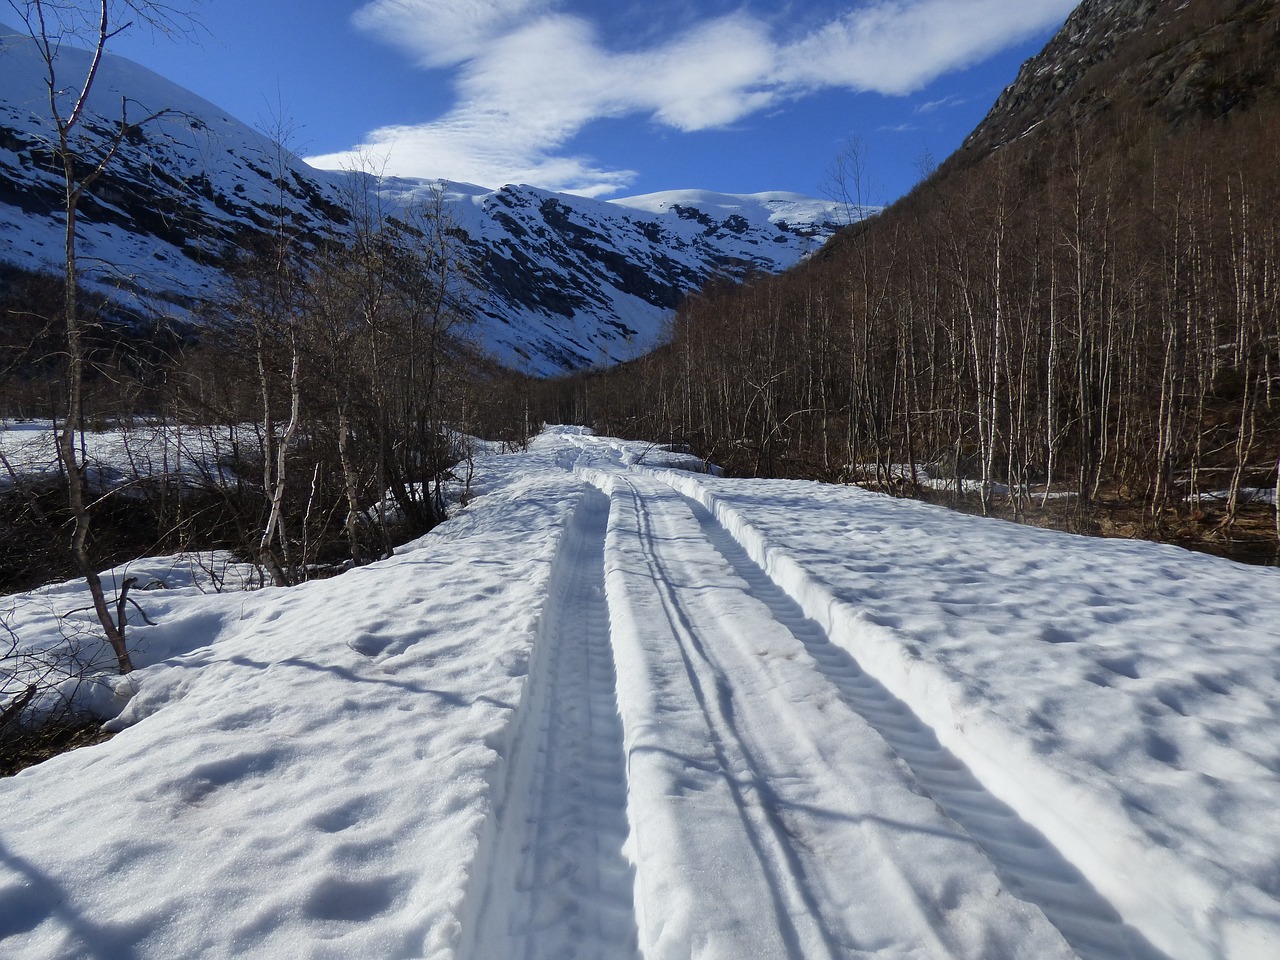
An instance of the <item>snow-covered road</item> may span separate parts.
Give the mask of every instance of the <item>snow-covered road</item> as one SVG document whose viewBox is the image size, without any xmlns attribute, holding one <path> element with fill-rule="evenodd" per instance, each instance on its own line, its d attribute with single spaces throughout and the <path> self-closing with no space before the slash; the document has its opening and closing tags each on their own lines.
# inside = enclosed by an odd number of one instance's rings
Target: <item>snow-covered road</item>
<svg viewBox="0 0 1280 960">
<path fill-rule="evenodd" d="M 604 544 L 609 502 L 602 494 L 587 491 L 570 520 L 554 564 L 547 606 L 543 613 L 528 686 L 524 694 L 504 774 L 495 792 L 492 849 L 484 858 L 490 869 L 478 874 L 472 894 L 475 912 L 465 923 L 461 956 L 480 958 L 637 958 L 632 906 L 633 871 L 622 853 L 627 834 L 627 779 L 615 693 L 616 681 L 604 587 Z"/>
<path fill-rule="evenodd" d="M 680 456 L 568 430 L 544 435 L 529 454 L 487 458 L 476 472 L 482 496 L 452 521 L 387 562 L 297 590 L 208 595 L 175 586 L 150 604 L 158 627 L 136 626 L 142 671 L 115 689 L 121 735 L 0 783 L 0 953 L 22 957 L 367 956 L 469 960 L 831 958 L 1258 960 L 1280 956 L 1280 575 L 1146 544 L 1110 544 L 980 520 L 849 489 L 717 479 L 669 469 Z M 14 625 L 37 636 L 40 612 L 70 604 L 74 585 L 12 600 Z"/>
</svg>

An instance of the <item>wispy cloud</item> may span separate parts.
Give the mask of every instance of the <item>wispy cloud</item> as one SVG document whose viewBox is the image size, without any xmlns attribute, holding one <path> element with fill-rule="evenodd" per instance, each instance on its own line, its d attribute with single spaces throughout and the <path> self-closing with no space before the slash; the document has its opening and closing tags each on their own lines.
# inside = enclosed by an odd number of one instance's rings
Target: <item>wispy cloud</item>
<svg viewBox="0 0 1280 960">
<path fill-rule="evenodd" d="M 436 121 L 378 128 L 349 151 L 309 159 L 320 166 L 352 166 L 360 155 L 384 157 L 387 173 L 470 181 L 493 186 L 520 181 L 597 196 L 624 188 L 635 174 L 602 167 L 589 157 L 564 155 L 565 144 L 595 119 L 637 117 L 684 132 L 724 127 L 765 109 L 828 88 L 896 95 L 911 93 L 946 72 L 970 65 L 1064 18 L 1076 0 L 876 0 L 860 4 L 796 37 L 780 39 L 767 20 L 745 11 L 690 23 L 637 50 L 609 46 L 596 24 L 581 15 L 562 12 L 556 0 L 372 0 L 353 15 L 356 26 L 405 50 L 423 67 L 454 70 L 455 106 Z"/>
<path fill-rule="evenodd" d="M 910 94 L 944 73 L 975 64 L 1015 42 L 1062 20 L 1078 0 L 876 0 L 844 13 L 786 49 L 780 78 L 807 88 L 836 87 L 894 95 Z"/>
<path fill-rule="evenodd" d="M 549 0 L 374 0 L 357 10 L 352 19 L 356 26 L 404 49 L 423 66 L 436 67 L 457 65 L 480 55 L 494 36 L 548 10 L 550 6 Z"/>
<path fill-rule="evenodd" d="M 942 109 L 961 106 L 967 103 L 969 99 L 955 95 L 951 95 L 940 99 L 926 102 L 915 107 L 915 114 L 927 114 Z"/>
</svg>

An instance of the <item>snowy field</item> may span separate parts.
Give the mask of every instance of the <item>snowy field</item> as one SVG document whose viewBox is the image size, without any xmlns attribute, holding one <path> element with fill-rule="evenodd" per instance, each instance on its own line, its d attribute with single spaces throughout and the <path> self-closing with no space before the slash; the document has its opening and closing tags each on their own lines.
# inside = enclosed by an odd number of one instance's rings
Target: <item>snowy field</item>
<svg viewBox="0 0 1280 960">
<path fill-rule="evenodd" d="M 140 561 L 128 570 L 154 588 L 134 593 L 151 620 L 131 627 L 137 672 L 88 685 L 82 693 L 119 732 L 111 741 L 61 756 L 0 783 L 0 956 L 20 958 L 325 957 L 614 960 L 788 958 L 1271 960 L 1280 956 L 1280 573 L 1146 543 L 1093 540 L 965 516 L 860 490 L 799 482 L 726 480 L 686 471 L 691 458 L 564 429 L 544 433 L 526 453 L 478 458 L 474 500 L 446 524 L 381 563 L 291 589 L 213 591 L 205 567 L 174 559 Z M 0 600 L 0 615 L 26 646 L 38 649 L 83 632 L 82 589 L 74 582 Z"/>
</svg>

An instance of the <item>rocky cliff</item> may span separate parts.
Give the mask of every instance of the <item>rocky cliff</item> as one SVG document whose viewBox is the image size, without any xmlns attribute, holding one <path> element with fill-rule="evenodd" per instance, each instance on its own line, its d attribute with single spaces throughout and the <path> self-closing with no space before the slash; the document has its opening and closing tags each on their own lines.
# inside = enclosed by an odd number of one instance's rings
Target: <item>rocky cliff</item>
<svg viewBox="0 0 1280 960">
<path fill-rule="evenodd" d="M 1273 96 L 1280 76 L 1280 4 L 1275 0 L 1084 0 L 1040 54 L 1028 60 L 957 154 L 958 161 L 971 161 L 1026 136 L 1037 137 L 1064 124 L 1081 125 L 1109 113 L 1135 112 L 1146 119 L 1175 125 L 1194 116 L 1220 117 L 1247 107 L 1261 96 Z"/>
</svg>

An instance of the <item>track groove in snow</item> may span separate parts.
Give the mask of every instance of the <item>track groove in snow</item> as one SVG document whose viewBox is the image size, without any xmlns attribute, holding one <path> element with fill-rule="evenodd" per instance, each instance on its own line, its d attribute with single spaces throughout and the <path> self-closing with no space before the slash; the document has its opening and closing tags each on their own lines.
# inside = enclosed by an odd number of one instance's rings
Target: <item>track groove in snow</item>
<svg viewBox="0 0 1280 960">
<path fill-rule="evenodd" d="M 1011 897 L 972 840 L 920 793 L 915 779 L 870 725 L 856 715 L 811 662 L 793 628 L 770 607 L 708 538 L 705 524 L 677 491 L 642 475 L 587 470 L 583 475 L 612 493 L 613 507 L 606 550 L 606 586 L 611 609 L 630 777 L 631 852 L 637 864 L 637 900 L 643 952 L 647 958 L 833 957 L 1041 958 L 1074 956 L 1059 934 L 1036 909 Z"/>
<path fill-rule="evenodd" d="M 513 724 L 511 745 L 495 800 L 491 854 L 477 862 L 476 903 L 467 916 L 459 957 L 477 960 L 633 960 L 637 957 L 632 902 L 632 871 L 621 852 L 626 836 L 626 783 L 603 579 L 603 546 L 609 506 L 606 496 L 589 487 L 568 525 L 554 563 L 551 586 L 522 702 Z"/>
<path fill-rule="evenodd" d="M 1161 960 L 1165 957 L 1132 928 L 1124 924 L 1114 909 L 1039 831 L 1022 821 L 1009 806 L 985 790 L 968 769 L 939 743 L 935 733 L 882 685 L 866 673 L 848 652 L 832 644 L 820 626 L 805 615 L 798 602 L 767 576 L 721 523 L 696 499 L 684 497 L 710 543 L 749 585 L 752 593 L 801 641 L 818 669 L 839 690 L 841 699 L 860 715 L 883 737 L 945 814 L 964 828 L 994 865 L 1001 878 L 1015 895 L 1038 905 L 1083 960 Z"/>
<path fill-rule="evenodd" d="M 641 543 L 693 693 L 703 715 L 711 744 L 732 798 L 751 852 L 760 866 L 773 909 L 776 929 L 787 957 L 837 957 L 837 936 L 805 882 L 806 871 L 796 848 L 788 841 L 788 830 L 778 811 L 779 801 L 753 753 L 750 740 L 741 729 L 734 698 L 728 676 L 709 655 L 676 592 L 671 575 L 655 547 L 653 519 L 634 484 L 629 484 L 633 493 Z M 802 914 L 809 922 L 797 924 L 792 914 Z"/>
<path fill-rule="evenodd" d="M 704 505 L 756 563 L 820 625 L 839 648 L 859 652 L 867 671 L 912 707 L 982 782 L 1062 852 L 1070 851 L 1072 863 L 1152 947 L 1171 957 L 1208 960 L 1229 956 L 1269 958 L 1277 955 L 1267 926 L 1275 901 L 1256 898 L 1247 887 L 1240 894 L 1210 858 L 1199 863 L 1173 855 L 1166 841 L 1140 841 L 1128 817 L 1103 793 L 1095 794 L 1062 777 L 993 718 L 968 708 L 958 717 L 954 710 L 966 701 L 957 681 L 934 658 L 922 657 L 909 635 L 898 632 L 897 619 L 878 613 L 863 617 L 855 605 L 798 560 L 706 484 L 687 474 L 642 468 L 645 472 Z M 1252 902 L 1244 910 L 1223 905 L 1241 895 Z M 981 608 L 965 605 L 957 616 L 981 614 Z M 1226 890 L 1215 890 L 1210 875 L 1227 882 Z"/>
</svg>

